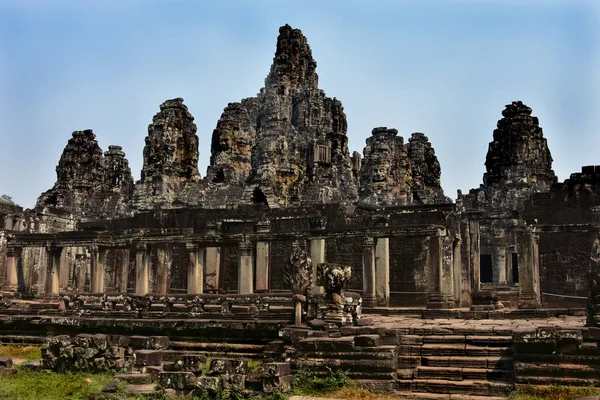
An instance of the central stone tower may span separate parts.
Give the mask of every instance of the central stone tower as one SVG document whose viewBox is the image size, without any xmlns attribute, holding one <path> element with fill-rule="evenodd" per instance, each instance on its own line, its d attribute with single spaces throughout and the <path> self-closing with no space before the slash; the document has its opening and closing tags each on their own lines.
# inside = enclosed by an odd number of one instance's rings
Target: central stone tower
<svg viewBox="0 0 600 400">
<path fill-rule="evenodd" d="M 255 98 L 245 99 L 238 103 L 230 103 L 225 109 L 213 133 L 210 164 L 207 177 L 211 183 L 220 186 L 243 185 L 241 204 L 265 203 L 270 207 L 277 207 L 313 203 L 348 202 L 356 200 L 358 193 L 348 148 L 347 124 L 341 101 L 327 97 L 318 87 L 316 64 L 306 38 L 301 31 L 286 25 L 280 28 L 276 52 L 271 69 L 265 81 L 265 86 Z"/>
</svg>

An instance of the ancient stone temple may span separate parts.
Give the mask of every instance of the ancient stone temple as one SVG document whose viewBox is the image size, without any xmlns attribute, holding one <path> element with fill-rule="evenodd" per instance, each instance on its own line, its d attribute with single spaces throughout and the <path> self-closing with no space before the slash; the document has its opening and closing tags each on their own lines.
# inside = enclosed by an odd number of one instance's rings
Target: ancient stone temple
<svg viewBox="0 0 600 400">
<path fill-rule="evenodd" d="M 133 372 L 172 390 L 200 390 L 215 393 L 220 387 L 269 391 L 290 389 L 293 372 L 305 367 L 324 373 L 328 367 L 347 367 L 353 378 L 403 394 L 504 396 L 518 384 L 550 384 L 573 378 L 583 381 L 600 378 L 598 370 L 571 365 L 578 356 L 593 354 L 591 363 L 598 364 L 599 289 L 600 166 L 587 166 L 560 184 L 552 169 L 552 157 L 538 121 L 522 102 L 512 102 L 502 113 L 487 154 L 482 185 L 452 202 L 441 189 L 441 166 L 427 135 L 416 132 L 405 141 L 395 128 L 377 127 L 366 140 L 363 153 L 349 154 L 346 117 L 341 102 L 319 89 L 316 65 L 305 35 L 287 25 L 280 28 L 273 64 L 258 95 L 226 106 L 212 133 L 210 164 L 203 178 L 198 171 L 199 139 L 193 116 L 180 97 L 164 101 L 148 127 L 140 179 L 135 185 L 122 147 L 113 144 L 104 154 L 91 130 L 73 132 L 57 165 L 57 182 L 39 198 L 33 211 L 0 202 L 0 338 L 27 340 L 54 334 L 66 334 L 49 340 L 43 367 L 58 370 L 78 366 Z M 260 374 L 249 372 L 245 356 L 269 360 Z M 590 310 L 589 327 L 583 327 L 586 304 Z"/>
</svg>

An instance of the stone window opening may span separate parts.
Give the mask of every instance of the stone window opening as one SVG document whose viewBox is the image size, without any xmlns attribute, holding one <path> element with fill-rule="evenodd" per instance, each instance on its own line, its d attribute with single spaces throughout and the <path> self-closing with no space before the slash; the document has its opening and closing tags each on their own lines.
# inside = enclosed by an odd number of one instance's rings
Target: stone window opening
<svg viewBox="0 0 600 400">
<path fill-rule="evenodd" d="M 316 155 L 315 160 L 317 163 L 324 164 L 330 164 L 331 162 L 331 150 L 329 146 L 323 145 L 319 145 L 315 146 L 315 150 Z"/>
</svg>

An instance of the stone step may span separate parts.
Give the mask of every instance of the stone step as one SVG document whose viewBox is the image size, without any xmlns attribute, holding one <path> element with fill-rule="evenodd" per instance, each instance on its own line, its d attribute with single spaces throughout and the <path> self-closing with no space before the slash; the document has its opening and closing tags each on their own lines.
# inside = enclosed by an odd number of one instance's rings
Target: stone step
<svg viewBox="0 0 600 400">
<path fill-rule="evenodd" d="M 582 379 L 587 379 L 596 381 L 600 380 L 600 370 L 596 367 L 587 365 L 560 363 L 562 364 L 538 363 L 533 363 L 515 362 L 515 370 L 518 374 L 518 375 L 526 378 L 530 376 L 542 378 L 543 377 L 571 378 Z"/>
<path fill-rule="evenodd" d="M 514 362 L 512 357 L 498 356 L 483 357 L 465 356 L 462 357 L 458 356 L 426 356 L 421 358 L 421 365 L 435 367 L 458 367 L 492 369 L 505 369 L 509 370 L 513 368 Z"/>
<path fill-rule="evenodd" d="M 422 379 L 439 379 L 454 380 L 458 381 L 463 380 L 488 380 L 511 381 L 514 375 L 512 370 L 502 369 L 459 367 L 440 367 L 418 366 L 415 371 L 415 377 Z"/>
<path fill-rule="evenodd" d="M 127 385 L 125 389 L 125 393 L 131 395 L 145 395 L 154 393 L 160 388 L 156 385 L 152 384 L 142 384 L 138 385 Z"/>
<path fill-rule="evenodd" d="M 264 351 L 268 346 L 264 344 L 230 343 L 219 343 L 203 342 L 171 341 L 169 347 L 171 349 L 176 350 L 180 350 L 188 352 L 225 352 L 248 353 L 259 353 Z"/>
<path fill-rule="evenodd" d="M 144 384 L 151 384 L 153 380 L 150 373 L 131 373 L 129 374 L 119 374 L 114 376 L 114 379 L 125 382 L 129 384 L 135 385 Z"/>
<path fill-rule="evenodd" d="M 400 399 L 415 400 L 481 400 L 506 400 L 505 397 L 487 396 L 464 395 L 460 394 L 445 394 L 422 392 L 410 392 L 394 391 L 393 394 Z"/>
<path fill-rule="evenodd" d="M 455 394 L 485 396 L 504 396 L 509 394 L 513 389 L 514 385 L 510 383 L 498 381 L 480 380 L 465 380 L 457 381 L 441 379 L 398 379 L 396 383 L 398 390 L 402 391 L 425 392 L 444 394 Z"/>
</svg>

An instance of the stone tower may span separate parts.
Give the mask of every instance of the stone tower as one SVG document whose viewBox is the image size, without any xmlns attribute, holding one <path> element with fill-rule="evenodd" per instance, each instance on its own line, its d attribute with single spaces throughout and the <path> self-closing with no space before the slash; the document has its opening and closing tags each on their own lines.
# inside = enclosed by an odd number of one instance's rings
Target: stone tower
<svg viewBox="0 0 600 400">
<path fill-rule="evenodd" d="M 103 153 L 92 130 L 74 131 L 67 144 L 56 167 L 57 181 L 51 189 L 41 194 L 37 201 L 37 207 L 51 207 L 68 211 L 82 218 L 102 217 L 118 215 L 122 215 L 127 212 L 127 205 L 131 198 L 133 186 L 133 180 L 125 154 L 120 146 L 109 146 L 109 151 Z"/>
<path fill-rule="evenodd" d="M 497 126 L 493 133 L 493 140 L 489 145 L 485 163 L 486 171 L 483 176 L 483 186 L 477 192 L 485 191 L 485 195 L 471 191 L 470 195 L 477 195 L 476 202 L 480 203 L 479 207 L 496 209 L 502 211 L 521 210 L 526 200 L 530 197 L 532 193 L 548 191 L 553 183 L 557 181 L 556 175 L 552 169 L 552 157 L 537 117 L 531 116 L 532 110 L 520 101 L 516 101 L 506 106 L 502 113 L 503 118 L 498 121 Z"/>
<path fill-rule="evenodd" d="M 198 170 L 198 137 L 196 133 L 196 126 L 193 122 L 194 118 L 183 103 L 182 97 L 164 101 L 160 106 L 160 111 L 153 117 L 153 121 L 148 127 L 148 135 L 145 140 L 145 145 L 143 155 L 143 166 L 140 180 L 136 185 L 134 200 L 135 207 L 139 209 L 147 209 L 159 204 L 169 206 L 187 183 L 199 181 L 200 177 Z"/>
<path fill-rule="evenodd" d="M 318 87 L 316 64 L 306 38 L 301 31 L 286 25 L 280 28 L 275 56 L 264 87 L 256 97 L 229 104 L 223 113 L 213 134 L 211 150 L 211 164 L 208 170 L 208 178 L 214 184 L 227 186 L 236 185 L 244 187 L 241 203 L 267 203 L 271 208 L 306 203 L 347 202 L 357 199 L 357 189 L 348 148 L 346 117 L 341 104 L 337 99 L 328 98 Z"/>
</svg>

